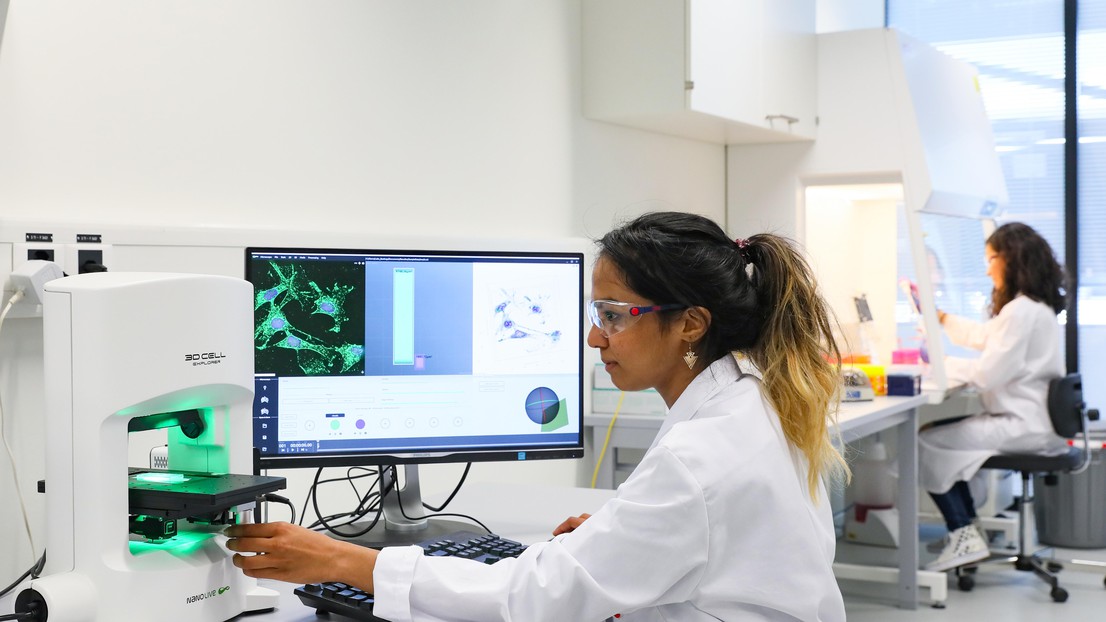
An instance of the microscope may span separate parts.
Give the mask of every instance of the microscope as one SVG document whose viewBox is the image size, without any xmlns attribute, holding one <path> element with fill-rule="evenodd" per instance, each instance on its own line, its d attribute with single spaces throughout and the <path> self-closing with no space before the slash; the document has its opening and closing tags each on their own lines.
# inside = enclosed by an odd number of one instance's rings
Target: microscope
<svg viewBox="0 0 1106 622">
<path fill-rule="evenodd" d="M 35 619 L 56 622 L 180 621 L 222 622 L 245 612 L 274 608 L 279 597 L 234 567 L 222 533 L 227 525 L 250 520 L 259 496 L 284 487 L 285 478 L 254 476 L 251 415 L 253 392 L 253 288 L 245 281 L 228 277 L 180 274 L 104 272 L 62 278 L 46 283 L 43 304 L 47 448 L 46 462 L 47 556 L 43 574 L 17 597 L 16 611 L 35 610 Z M 168 434 L 168 469 L 136 468 L 127 465 L 130 433 L 163 428 Z"/>
</svg>

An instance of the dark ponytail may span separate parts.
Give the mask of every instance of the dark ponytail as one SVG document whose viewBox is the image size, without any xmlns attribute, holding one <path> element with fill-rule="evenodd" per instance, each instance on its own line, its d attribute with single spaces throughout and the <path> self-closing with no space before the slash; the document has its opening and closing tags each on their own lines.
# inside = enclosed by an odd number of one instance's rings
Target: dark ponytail
<svg viewBox="0 0 1106 622">
<path fill-rule="evenodd" d="M 744 352 L 762 373 L 767 394 L 779 417 L 786 437 L 808 458 L 810 494 L 817 490 L 817 481 L 826 470 L 838 468 L 847 474 L 847 466 L 829 439 L 828 419 L 835 411 L 840 371 L 828 361 L 840 360 L 832 331 L 833 317 L 820 295 L 809 266 L 786 238 L 764 233 L 739 242 L 732 239 L 714 222 L 702 216 L 676 212 L 648 213 L 606 234 L 599 242 L 599 254 L 617 266 L 629 288 L 655 302 L 704 307 L 711 313 L 711 322 L 703 339 L 694 347 L 707 364 L 735 352 Z M 662 322 L 671 322 L 681 311 L 661 312 Z"/>
</svg>

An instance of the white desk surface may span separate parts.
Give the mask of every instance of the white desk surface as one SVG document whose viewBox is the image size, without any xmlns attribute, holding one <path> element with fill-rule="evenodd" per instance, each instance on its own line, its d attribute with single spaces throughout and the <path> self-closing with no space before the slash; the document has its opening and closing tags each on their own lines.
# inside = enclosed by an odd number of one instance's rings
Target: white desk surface
<svg viewBox="0 0 1106 622">
<path fill-rule="evenodd" d="M 912 396 L 890 396 L 878 397 L 871 401 L 855 402 L 843 402 L 838 413 L 838 429 L 847 442 L 854 440 L 905 421 L 909 411 L 930 402 L 930 397 L 926 394 Z"/>
<path fill-rule="evenodd" d="M 838 416 L 838 427 L 842 435 L 859 438 L 868 434 L 864 430 L 873 425 L 880 425 L 887 428 L 886 419 L 931 402 L 931 397 L 925 393 L 914 396 L 881 396 L 869 401 L 851 402 L 842 402 Z M 616 424 L 617 428 L 656 432 L 665 418 L 661 415 L 620 414 Z M 585 416 L 585 426 L 606 428 L 614 414 L 608 413 L 591 413 Z"/>
</svg>

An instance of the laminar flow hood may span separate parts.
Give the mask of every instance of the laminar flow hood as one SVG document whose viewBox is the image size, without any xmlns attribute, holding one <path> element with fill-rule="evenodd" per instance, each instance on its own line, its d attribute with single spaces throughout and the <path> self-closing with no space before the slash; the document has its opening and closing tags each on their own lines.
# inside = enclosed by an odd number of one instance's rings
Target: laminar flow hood
<svg viewBox="0 0 1106 622">
<path fill-rule="evenodd" d="M 989 121 L 985 111 L 975 68 L 890 28 L 825 34 L 819 36 L 819 135 L 801 174 L 809 180 L 842 175 L 858 179 L 879 171 L 901 180 L 906 210 L 973 218 L 994 218 L 1009 200 Z"/>
</svg>

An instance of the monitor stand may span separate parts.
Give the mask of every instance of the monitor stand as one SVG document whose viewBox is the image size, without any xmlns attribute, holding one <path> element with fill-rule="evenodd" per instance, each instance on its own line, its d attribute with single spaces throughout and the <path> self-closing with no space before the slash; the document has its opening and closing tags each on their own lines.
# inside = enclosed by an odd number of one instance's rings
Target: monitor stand
<svg viewBox="0 0 1106 622">
<path fill-rule="evenodd" d="M 394 480 L 395 471 L 388 467 L 382 467 L 383 473 L 380 480 L 382 499 L 382 515 L 380 521 L 368 532 L 355 538 L 341 538 L 333 534 L 329 535 L 364 546 L 375 548 L 410 545 L 442 537 L 453 532 L 466 531 L 480 533 L 484 530 L 474 523 L 427 517 L 428 510 L 423 507 L 417 465 L 402 465 L 404 472 L 404 485 L 401 489 Z M 368 526 L 371 521 L 363 521 L 346 527 L 341 531 L 358 531 Z M 387 494 L 382 493 L 391 488 Z"/>
</svg>

